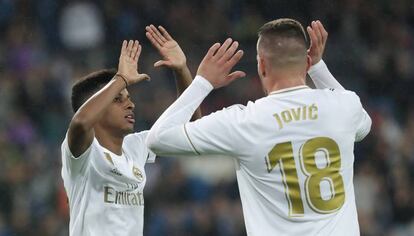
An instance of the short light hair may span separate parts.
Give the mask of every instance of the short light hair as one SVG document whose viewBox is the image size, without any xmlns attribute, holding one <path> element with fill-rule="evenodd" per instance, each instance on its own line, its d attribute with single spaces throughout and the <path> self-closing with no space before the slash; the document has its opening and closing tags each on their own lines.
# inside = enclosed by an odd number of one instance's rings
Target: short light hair
<svg viewBox="0 0 414 236">
<path fill-rule="evenodd" d="M 258 53 L 266 57 L 272 65 L 277 67 L 295 65 L 306 63 L 308 40 L 304 28 L 298 21 L 287 18 L 283 18 L 268 22 L 260 28 L 258 34 L 259 38 L 258 43 Z"/>
</svg>

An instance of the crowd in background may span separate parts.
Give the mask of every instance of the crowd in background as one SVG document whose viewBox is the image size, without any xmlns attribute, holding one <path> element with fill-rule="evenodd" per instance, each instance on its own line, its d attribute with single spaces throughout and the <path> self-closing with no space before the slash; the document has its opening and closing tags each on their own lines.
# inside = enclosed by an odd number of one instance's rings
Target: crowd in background
<svg viewBox="0 0 414 236">
<path fill-rule="evenodd" d="M 245 103 L 263 96 L 256 70 L 256 50 L 257 30 L 264 23 L 275 18 L 288 17 L 297 19 L 307 26 L 313 19 L 320 19 L 330 33 L 324 59 L 333 74 L 346 88 L 357 92 L 373 121 L 371 132 L 355 149 L 355 175 L 354 179 L 360 226 L 362 235 L 414 235 L 414 87 L 414 0 L 289 0 L 222 0 L 202 1 L 180 0 L 124 0 L 67 1 L 47 0 L 0 0 L 0 236 L 25 235 L 68 235 L 68 207 L 60 173 L 61 165 L 60 146 L 73 113 L 69 105 L 71 86 L 76 79 L 92 71 L 106 67 L 116 67 L 122 39 L 138 39 L 144 45 L 139 64 L 139 70 L 150 75 L 153 80 L 132 86 L 130 91 L 136 104 L 136 131 L 148 129 L 165 108 L 176 98 L 173 75 L 168 69 L 154 69 L 153 64 L 160 57 L 145 38 L 145 26 L 151 23 L 165 26 L 180 44 L 187 55 L 188 64 L 193 74 L 209 46 L 228 37 L 238 40 L 246 54 L 237 68 L 247 72 L 247 77 L 213 93 L 202 105 L 204 115 L 235 103 Z M 161 157 L 156 163 L 147 166 L 148 178 L 145 194 L 145 235 L 245 235 L 240 199 L 235 178 L 226 178 L 209 181 L 185 170 L 180 159 Z M 221 160 L 216 159 L 214 164 L 220 165 Z"/>
</svg>

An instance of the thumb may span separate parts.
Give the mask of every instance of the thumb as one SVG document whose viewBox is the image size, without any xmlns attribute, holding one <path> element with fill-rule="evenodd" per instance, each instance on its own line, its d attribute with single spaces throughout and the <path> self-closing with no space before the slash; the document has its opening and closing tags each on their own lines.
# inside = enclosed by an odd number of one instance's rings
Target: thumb
<svg viewBox="0 0 414 236">
<path fill-rule="evenodd" d="M 144 80 L 149 81 L 152 79 L 148 76 L 150 75 L 144 74 L 138 74 L 137 78 L 137 82 L 143 81 Z"/>
<path fill-rule="evenodd" d="M 154 67 L 169 66 L 171 65 L 171 63 L 167 61 L 161 60 L 158 61 L 154 63 Z"/>
<path fill-rule="evenodd" d="M 227 80 L 230 82 L 234 81 L 235 80 L 246 76 L 246 73 L 242 71 L 237 71 L 233 72 L 227 76 Z"/>
</svg>

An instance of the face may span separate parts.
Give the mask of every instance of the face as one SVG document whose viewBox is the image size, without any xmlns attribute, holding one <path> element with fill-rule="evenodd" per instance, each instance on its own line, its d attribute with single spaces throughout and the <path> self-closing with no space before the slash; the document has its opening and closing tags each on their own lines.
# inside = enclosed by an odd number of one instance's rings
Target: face
<svg viewBox="0 0 414 236">
<path fill-rule="evenodd" d="M 132 132 L 133 130 L 135 121 L 133 112 L 135 107 L 134 103 L 131 100 L 128 92 L 125 88 L 117 95 L 111 104 L 105 112 L 99 123 L 100 126 L 107 130 L 115 135 L 124 136 Z"/>
</svg>

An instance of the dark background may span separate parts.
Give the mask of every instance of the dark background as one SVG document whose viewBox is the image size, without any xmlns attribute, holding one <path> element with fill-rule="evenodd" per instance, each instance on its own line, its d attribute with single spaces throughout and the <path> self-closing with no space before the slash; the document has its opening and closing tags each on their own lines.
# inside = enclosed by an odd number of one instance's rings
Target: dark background
<svg viewBox="0 0 414 236">
<path fill-rule="evenodd" d="M 148 129 L 165 108 L 175 99 L 174 78 L 168 69 L 154 69 L 152 65 L 160 57 L 145 38 L 145 26 L 151 23 L 164 25 L 180 44 L 186 53 L 193 74 L 204 53 L 215 42 L 231 37 L 239 41 L 246 54 L 237 67 L 247 72 L 248 76 L 223 89 L 214 92 L 202 106 L 205 114 L 232 104 L 256 99 L 263 95 L 256 71 L 256 55 L 255 48 L 258 28 L 267 21 L 282 17 L 296 18 L 306 25 L 319 18 L 330 32 L 324 59 L 335 76 L 346 88 L 357 92 L 373 121 L 371 133 L 364 141 L 356 145 L 355 176 L 354 180 L 360 225 L 362 235 L 414 235 L 413 205 L 414 129 L 413 89 L 414 85 L 414 0 L 301 0 L 258 0 L 172 1 L 150 0 L 129 1 L 107 0 L 98 1 L 16 0 L 0 0 L 0 236 L 21 235 L 68 235 L 68 210 L 60 172 L 60 146 L 72 114 L 69 102 L 71 85 L 78 78 L 92 71 L 106 67 L 116 67 L 122 39 L 138 39 L 144 45 L 139 64 L 140 71 L 151 75 L 152 82 L 135 85 L 130 89 L 136 104 L 137 131 Z M 196 174 L 183 165 L 183 159 L 159 158 L 155 164 L 147 165 L 148 180 L 145 192 L 146 207 L 145 222 L 145 235 L 245 235 L 240 201 L 235 178 L 216 175 L 214 164 L 218 167 L 227 160 L 213 159 L 207 172 L 215 176 L 214 181 Z"/>
</svg>

